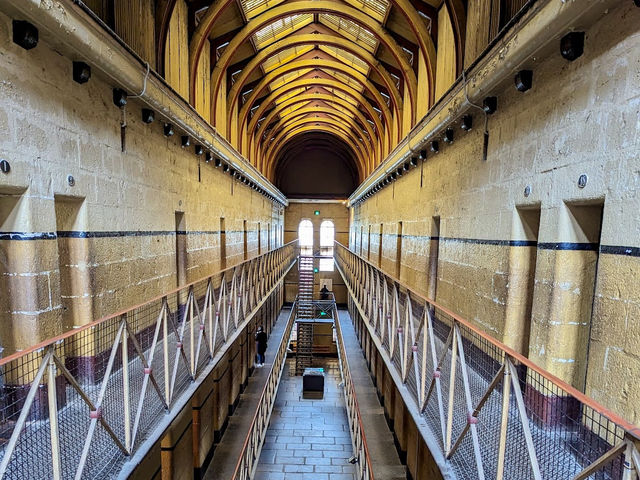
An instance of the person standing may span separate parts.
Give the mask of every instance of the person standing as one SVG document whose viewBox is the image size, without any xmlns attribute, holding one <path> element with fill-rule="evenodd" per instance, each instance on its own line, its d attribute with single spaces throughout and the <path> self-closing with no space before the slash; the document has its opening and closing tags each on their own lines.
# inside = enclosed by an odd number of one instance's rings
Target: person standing
<svg viewBox="0 0 640 480">
<path fill-rule="evenodd" d="M 267 347 L 267 334 L 263 330 L 262 326 L 259 326 L 256 333 L 255 338 L 256 346 L 257 360 L 256 367 L 263 367 L 265 360 L 265 354 Z"/>
<path fill-rule="evenodd" d="M 329 298 L 329 291 L 326 285 L 327 284 L 323 285 L 321 290 L 320 291 L 320 299 L 323 300 L 328 300 Z"/>
</svg>

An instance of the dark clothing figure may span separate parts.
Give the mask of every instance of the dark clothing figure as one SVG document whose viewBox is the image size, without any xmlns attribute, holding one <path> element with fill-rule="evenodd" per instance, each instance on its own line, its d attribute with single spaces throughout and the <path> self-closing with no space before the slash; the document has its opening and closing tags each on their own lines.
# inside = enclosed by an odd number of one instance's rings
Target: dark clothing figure
<svg viewBox="0 0 640 480">
<path fill-rule="evenodd" d="M 326 286 L 327 285 L 323 285 L 322 289 L 320 291 L 320 299 L 323 300 L 328 300 L 329 298 L 329 291 Z"/>
<path fill-rule="evenodd" d="M 261 368 L 264 364 L 265 358 L 265 354 L 267 347 L 267 335 L 262 329 L 262 327 L 259 327 L 257 332 L 255 336 L 257 357 L 257 366 Z"/>
</svg>

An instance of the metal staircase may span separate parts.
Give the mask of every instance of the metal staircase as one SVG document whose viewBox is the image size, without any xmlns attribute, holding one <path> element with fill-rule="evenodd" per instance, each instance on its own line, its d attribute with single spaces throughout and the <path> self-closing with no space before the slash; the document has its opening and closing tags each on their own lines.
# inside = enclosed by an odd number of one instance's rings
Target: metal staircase
<svg viewBox="0 0 640 480">
<path fill-rule="evenodd" d="M 298 295 L 298 307 L 297 318 L 313 318 L 314 316 L 313 298 L 314 278 L 314 260 L 313 256 L 302 256 L 301 254 L 299 262 L 299 280 L 298 284 L 299 288 Z"/>
<path fill-rule="evenodd" d="M 305 369 L 311 366 L 312 362 L 313 338 L 313 324 L 308 322 L 300 321 L 300 319 L 312 319 L 314 316 L 313 293 L 314 283 L 314 260 L 313 256 L 301 256 L 299 260 L 299 282 L 297 316 L 296 367 L 296 374 L 299 375 L 303 374 Z"/>
<path fill-rule="evenodd" d="M 305 369 L 312 366 L 313 342 L 313 336 L 314 332 L 313 323 L 301 321 L 298 320 L 297 325 L 297 344 L 296 359 L 296 375 L 302 375 Z"/>
</svg>

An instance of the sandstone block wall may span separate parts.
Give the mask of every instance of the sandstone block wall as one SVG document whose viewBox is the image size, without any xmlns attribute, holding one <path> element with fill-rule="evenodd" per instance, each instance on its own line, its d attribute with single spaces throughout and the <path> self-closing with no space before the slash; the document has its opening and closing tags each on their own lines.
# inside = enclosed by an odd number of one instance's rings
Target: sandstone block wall
<svg viewBox="0 0 640 480">
<path fill-rule="evenodd" d="M 441 144 L 441 151 L 354 209 L 350 235 L 350 247 L 400 279 L 508 344 L 632 422 L 640 423 L 639 400 L 640 359 L 637 354 L 640 296 L 640 94 L 640 10 L 630 2 L 623 2 L 586 32 L 584 55 L 572 63 L 562 59 L 558 51 L 546 58 L 532 58 L 533 88 L 522 94 L 509 82 L 493 94 L 498 96 L 498 111 L 488 118 L 489 143 L 487 161 L 483 161 L 483 113 L 473 112 L 474 127 L 467 134 L 456 126 L 453 145 Z M 578 178 L 585 173 L 589 179 L 585 188 L 578 187 Z M 523 193 L 528 185 L 532 192 L 527 196 Z M 398 242 L 399 221 L 402 237 Z"/>
<path fill-rule="evenodd" d="M 42 41 L 29 52 L 12 43 L 12 19 L 0 14 L 0 158 L 10 162 L 11 172 L 0 176 L 0 343 L 6 355 L 73 327 L 146 301 L 176 287 L 180 283 L 191 282 L 221 269 L 220 218 L 225 218 L 226 266 L 231 266 L 258 254 L 282 243 L 283 212 L 275 205 L 194 154 L 194 146 L 180 147 L 180 133 L 168 138 L 163 135 L 163 123 L 158 120 L 148 126 L 141 121 L 141 105 L 130 99 L 124 114 L 112 103 L 112 85 L 95 76 L 83 86 L 72 81 L 72 62 Z M 125 151 L 121 149 L 121 119 L 127 119 Z M 68 176 L 74 177 L 74 186 L 69 185 Z"/>
</svg>

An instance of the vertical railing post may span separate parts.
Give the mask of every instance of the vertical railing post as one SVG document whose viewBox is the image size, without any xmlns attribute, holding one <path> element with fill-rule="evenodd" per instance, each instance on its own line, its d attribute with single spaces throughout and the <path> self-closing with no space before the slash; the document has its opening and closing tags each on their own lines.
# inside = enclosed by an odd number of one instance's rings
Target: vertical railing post
<svg viewBox="0 0 640 480">
<path fill-rule="evenodd" d="M 519 382 L 519 378 L 515 367 L 508 356 L 505 360 L 506 368 L 511 371 L 511 378 L 515 396 L 516 402 L 521 420 L 524 435 L 530 460 L 534 480 L 541 480 L 542 478 L 535 449 L 524 402 Z"/>
<path fill-rule="evenodd" d="M 500 432 L 498 454 L 496 480 L 502 480 L 504 477 L 504 470 L 507 435 L 511 387 L 511 374 L 509 369 L 505 367 L 503 374 L 502 410 L 501 415 Z"/>
<path fill-rule="evenodd" d="M 131 441 L 131 429 L 130 406 L 130 391 L 129 370 L 128 347 L 128 334 L 127 329 L 124 328 L 122 338 L 122 369 L 123 391 L 124 426 L 125 440 L 125 448 L 130 453 L 132 448 Z M 123 322 L 127 322 L 127 315 L 123 314 L 121 318 Z"/>
<path fill-rule="evenodd" d="M 214 356 L 214 352 L 216 335 L 216 330 L 213 321 L 214 309 L 216 309 L 214 290 L 212 280 L 210 277 L 208 281 L 207 295 L 209 306 L 207 313 L 207 317 L 209 330 L 209 337 L 208 339 L 210 347 L 209 349 L 212 358 Z"/>
<path fill-rule="evenodd" d="M 195 296 L 194 292 L 193 287 L 190 287 L 188 304 L 189 310 L 190 334 L 190 366 L 192 379 L 194 379 L 196 374 L 195 369 L 195 329 L 194 308 Z"/>
<path fill-rule="evenodd" d="M 50 347 L 52 351 L 48 361 L 48 367 L 47 390 L 50 430 L 52 469 L 53 480 L 58 480 L 62 478 L 61 469 L 59 437 L 58 418 L 57 397 L 56 378 L 56 368 L 53 350 L 55 346 Z"/>
<path fill-rule="evenodd" d="M 622 480 L 637 480 L 639 477 L 638 466 L 636 462 L 640 463 L 640 457 L 634 443 L 633 439 L 628 437 L 626 441 L 626 446 L 624 454 L 624 468 Z"/>
<path fill-rule="evenodd" d="M 448 453 L 451 447 L 452 434 L 455 393 L 456 364 L 457 360 L 457 342 L 455 336 L 456 325 L 454 321 L 451 328 L 454 329 L 451 356 L 449 387 L 448 409 L 447 416 L 446 438 L 445 447 L 445 453 Z"/>
<path fill-rule="evenodd" d="M 466 362 L 463 342 L 459 327 L 456 324 L 453 342 L 458 342 L 459 356 L 465 397 L 467 410 L 467 421 L 471 433 L 479 480 L 484 480 L 485 477 L 480 445 L 476 422 L 478 418 L 474 416 L 474 411 L 471 393 L 468 370 Z"/>
<path fill-rule="evenodd" d="M 163 330 L 163 360 L 164 374 L 165 396 L 166 405 L 170 405 L 170 373 L 169 360 L 168 317 L 167 311 L 168 309 L 168 301 L 166 296 L 163 300 L 162 326 Z"/>
</svg>

